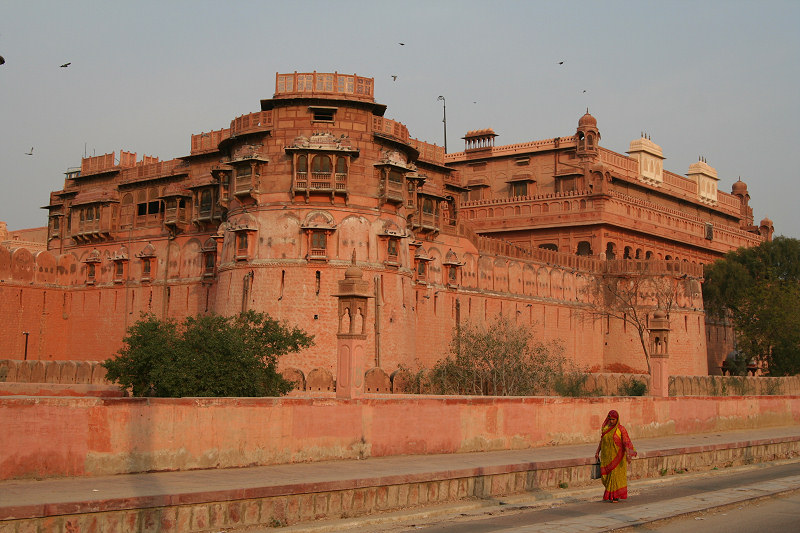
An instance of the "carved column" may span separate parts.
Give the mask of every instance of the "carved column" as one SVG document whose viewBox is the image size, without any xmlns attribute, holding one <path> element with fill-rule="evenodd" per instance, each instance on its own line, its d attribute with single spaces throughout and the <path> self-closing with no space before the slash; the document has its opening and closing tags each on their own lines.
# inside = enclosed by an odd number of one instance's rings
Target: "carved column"
<svg viewBox="0 0 800 533">
<path fill-rule="evenodd" d="M 345 272 L 345 279 L 338 282 L 338 293 L 334 295 L 338 298 L 337 369 L 336 397 L 346 399 L 359 397 L 363 395 L 364 387 L 366 332 L 366 325 L 368 309 L 367 303 L 369 298 L 374 297 L 370 294 L 369 281 L 362 279 L 362 270 L 356 266 L 354 250 L 351 265 Z"/>
<path fill-rule="evenodd" d="M 649 329 L 650 337 L 651 386 L 650 387 L 650 395 L 656 397 L 669 397 L 669 369 L 668 365 L 669 351 L 669 333 L 670 329 L 669 320 L 663 310 L 657 310 L 653 314 Z"/>
</svg>

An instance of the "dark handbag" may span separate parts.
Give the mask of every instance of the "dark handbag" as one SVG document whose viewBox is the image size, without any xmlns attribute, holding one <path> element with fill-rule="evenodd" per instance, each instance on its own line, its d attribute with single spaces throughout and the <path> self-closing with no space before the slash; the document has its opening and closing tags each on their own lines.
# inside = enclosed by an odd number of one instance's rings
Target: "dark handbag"
<svg viewBox="0 0 800 533">
<path fill-rule="evenodd" d="M 599 461 L 591 465 L 591 479 L 600 479 L 601 477 L 601 470 Z"/>
</svg>

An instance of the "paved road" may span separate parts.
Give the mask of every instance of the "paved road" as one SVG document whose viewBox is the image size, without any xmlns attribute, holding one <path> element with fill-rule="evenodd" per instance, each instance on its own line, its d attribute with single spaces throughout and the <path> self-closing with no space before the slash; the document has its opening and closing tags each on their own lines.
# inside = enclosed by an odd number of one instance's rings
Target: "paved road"
<svg viewBox="0 0 800 533">
<path fill-rule="evenodd" d="M 755 525 L 768 524 L 767 520 L 759 520 L 761 513 L 747 510 L 775 503 L 774 526 L 763 530 L 776 533 L 800 530 L 800 460 L 775 464 L 754 465 L 698 474 L 688 474 L 631 483 L 629 501 L 613 505 L 601 501 L 602 489 L 600 485 L 587 490 L 567 490 L 562 498 L 543 502 L 530 495 L 503 499 L 499 502 L 488 502 L 481 508 L 454 507 L 449 513 L 446 507 L 428 514 L 409 513 L 407 519 L 395 518 L 393 523 L 371 523 L 360 526 L 356 523 L 333 523 L 308 527 L 291 527 L 281 531 L 304 532 L 345 531 L 353 533 L 391 533 L 408 532 L 439 533 L 540 533 L 566 533 L 612 531 L 662 531 L 659 527 L 678 527 L 664 531 L 711 531 L 708 510 L 720 506 L 719 515 L 741 510 L 743 514 L 755 519 Z M 787 501 L 775 499 L 762 503 L 747 500 L 757 496 L 769 497 L 776 493 L 785 495 L 787 491 L 798 491 Z M 735 529 L 724 527 L 718 531 L 729 533 L 756 531 L 760 529 Z M 666 523 L 677 516 L 689 516 L 678 522 Z M 742 525 L 752 523 L 741 520 Z"/>
<path fill-rule="evenodd" d="M 705 533 L 788 533 L 800 531 L 800 492 L 788 496 L 754 502 L 730 508 L 701 513 L 696 515 L 672 520 L 665 524 L 640 526 L 630 531 L 645 531 L 659 533 L 684 533 L 688 531 L 701 531 Z"/>
</svg>

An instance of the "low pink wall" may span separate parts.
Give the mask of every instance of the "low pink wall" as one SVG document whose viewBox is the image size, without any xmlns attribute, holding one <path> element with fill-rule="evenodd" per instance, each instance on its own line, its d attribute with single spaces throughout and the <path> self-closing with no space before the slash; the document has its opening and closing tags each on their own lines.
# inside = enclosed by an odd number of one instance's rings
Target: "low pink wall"
<svg viewBox="0 0 800 533">
<path fill-rule="evenodd" d="M 632 438 L 800 424 L 800 396 L 649 398 L 506 398 L 394 396 L 354 400 L 314 398 L 194 399 L 7 397 L 0 399 L 0 479 L 37 477 L 99 475 L 148 471 L 245 466 L 371 456 L 442 453 L 523 448 L 559 444 L 571 444 L 597 441 L 600 425 L 609 409 L 617 409 Z"/>
</svg>

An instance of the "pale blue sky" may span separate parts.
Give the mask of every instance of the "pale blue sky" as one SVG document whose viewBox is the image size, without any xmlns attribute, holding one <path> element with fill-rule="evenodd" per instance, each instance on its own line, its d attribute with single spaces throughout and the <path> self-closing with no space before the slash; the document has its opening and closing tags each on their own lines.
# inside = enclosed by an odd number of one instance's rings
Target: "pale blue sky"
<svg viewBox="0 0 800 533">
<path fill-rule="evenodd" d="M 748 184 L 757 221 L 770 216 L 778 233 L 800 238 L 800 177 L 794 163 L 800 142 L 800 108 L 797 99 L 800 76 L 800 1 L 615 2 L 459 1 L 311 1 L 279 2 L 229 1 L 7 1 L 0 5 L 0 53 L 7 61 L 0 69 L 0 217 L 12 230 L 45 225 L 49 191 L 61 189 L 66 168 L 79 165 L 84 152 L 100 154 L 122 149 L 169 159 L 188 154 L 191 134 L 226 127 L 234 117 L 259 110 L 259 99 L 272 97 L 276 72 L 309 71 L 354 73 L 375 78 L 375 99 L 389 107 L 385 116 L 406 123 L 412 136 L 442 145 L 442 106 L 437 96 L 447 97 L 448 151 L 460 151 L 465 131 L 493 127 L 500 145 L 573 134 L 579 118 L 588 107 L 598 121 L 603 146 L 622 153 L 643 130 L 664 150 L 666 169 L 683 175 L 701 154 L 719 173 L 721 190 L 728 192 L 739 176 Z"/>
</svg>

